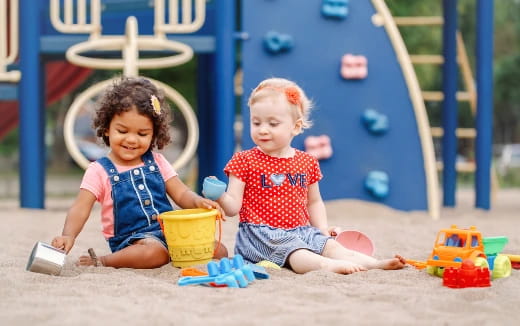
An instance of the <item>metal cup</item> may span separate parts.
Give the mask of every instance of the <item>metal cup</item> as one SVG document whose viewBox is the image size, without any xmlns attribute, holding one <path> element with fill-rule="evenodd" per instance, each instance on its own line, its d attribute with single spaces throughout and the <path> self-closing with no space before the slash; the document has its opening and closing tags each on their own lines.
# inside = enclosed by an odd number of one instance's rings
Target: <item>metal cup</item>
<svg viewBox="0 0 520 326">
<path fill-rule="evenodd" d="M 65 262 L 66 253 L 45 243 L 41 242 L 37 242 L 34 247 L 29 258 L 26 268 L 27 271 L 46 274 L 51 275 L 59 275 Z"/>
</svg>

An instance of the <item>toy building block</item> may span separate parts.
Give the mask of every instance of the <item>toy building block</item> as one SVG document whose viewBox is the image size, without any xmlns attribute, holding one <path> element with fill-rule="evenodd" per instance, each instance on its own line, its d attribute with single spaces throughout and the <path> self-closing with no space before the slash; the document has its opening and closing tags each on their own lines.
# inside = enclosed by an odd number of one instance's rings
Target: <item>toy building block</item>
<svg viewBox="0 0 520 326">
<path fill-rule="evenodd" d="M 444 270 L 443 279 L 443 285 L 452 288 L 481 287 L 487 287 L 491 286 L 489 269 L 485 268 L 475 267 L 473 261 L 469 260 L 464 260 L 460 268 L 449 267 Z"/>
</svg>

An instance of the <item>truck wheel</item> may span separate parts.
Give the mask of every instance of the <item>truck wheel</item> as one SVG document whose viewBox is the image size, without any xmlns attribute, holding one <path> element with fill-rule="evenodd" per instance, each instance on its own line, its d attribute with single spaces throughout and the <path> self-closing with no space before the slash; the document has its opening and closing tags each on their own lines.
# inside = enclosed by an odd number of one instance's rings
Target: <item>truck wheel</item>
<svg viewBox="0 0 520 326">
<path fill-rule="evenodd" d="M 434 276 L 436 275 L 436 272 L 438 268 L 437 266 L 427 266 L 426 268 L 426 272 L 431 275 Z"/>
<path fill-rule="evenodd" d="M 489 270 L 489 265 L 487 260 L 485 258 L 481 257 L 476 257 L 474 263 L 475 267 L 488 268 Z"/>
<path fill-rule="evenodd" d="M 512 274 L 511 273 L 512 268 L 510 258 L 504 255 L 497 255 L 497 256 L 494 261 L 494 267 L 492 273 L 493 280 L 494 279 L 508 277 Z"/>
<path fill-rule="evenodd" d="M 444 269 L 443 267 L 435 266 L 427 266 L 426 271 L 429 274 L 433 276 L 437 276 L 442 278 L 444 273 Z"/>
</svg>

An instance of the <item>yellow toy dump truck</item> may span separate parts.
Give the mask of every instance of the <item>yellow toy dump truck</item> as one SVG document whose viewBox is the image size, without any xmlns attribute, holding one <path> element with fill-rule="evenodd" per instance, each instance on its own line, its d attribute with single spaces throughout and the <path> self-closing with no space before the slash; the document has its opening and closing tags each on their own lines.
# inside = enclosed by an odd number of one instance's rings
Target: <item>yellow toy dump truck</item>
<svg viewBox="0 0 520 326">
<path fill-rule="evenodd" d="M 453 224 L 450 228 L 442 229 L 438 232 L 432 252 L 429 258 L 426 262 L 411 260 L 407 260 L 408 263 L 420 269 L 425 268 L 429 274 L 442 277 L 445 267 L 451 267 L 460 268 L 464 260 L 469 259 L 478 267 L 485 267 L 492 271 L 492 275 L 493 279 L 504 277 L 508 277 L 511 273 L 511 260 L 505 255 L 499 254 L 508 241 L 507 237 L 482 237 L 481 233 L 474 225 L 467 229 L 461 229 Z"/>
</svg>

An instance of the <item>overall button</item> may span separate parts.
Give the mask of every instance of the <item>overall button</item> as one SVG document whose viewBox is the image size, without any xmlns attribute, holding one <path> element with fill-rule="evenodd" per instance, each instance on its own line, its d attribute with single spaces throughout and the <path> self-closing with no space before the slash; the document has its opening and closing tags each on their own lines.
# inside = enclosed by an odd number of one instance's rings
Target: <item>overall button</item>
<svg viewBox="0 0 520 326">
<path fill-rule="evenodd" d="M 113 173 L 116 171 L 114 169 L 110 169 L 110 172 Z"/>
<path fill-rule="evenodd" d="M 139 190 L 144 190 L 144 188 L 145 188 L 143 184 L 139 184 L 138 186 Z"/>
<path fill-rule="evenodd" d="M 149 170 L 153 172 L 154 170 L 155 172 L 155 166 L 150 166 Z"/>
<path fill-rule="evenodd" d="M 119 175 L 118 177 L 117 175 L 113 177 L 114 181 L 117 181 L 115 182 L 119 181 Z"/>
<path fill-rule="evenodd" d="M 136 169 L 133 171 L 134 175 L 139 175 L 139 173 L 140 173 L 138 169 Z"/>
<path fill-rule="evenodd" d="M 152 220 L 156 220 L 157 218 L 157 214 L 154 214 L 151 216 Z"/>
<path fill-rule="evenodd" d="M 147 200 L 144 200 L 144 205 L 146 206 L 150 205 L 151 201 L 149 199 L 145 199 Z"/>
</svg>

